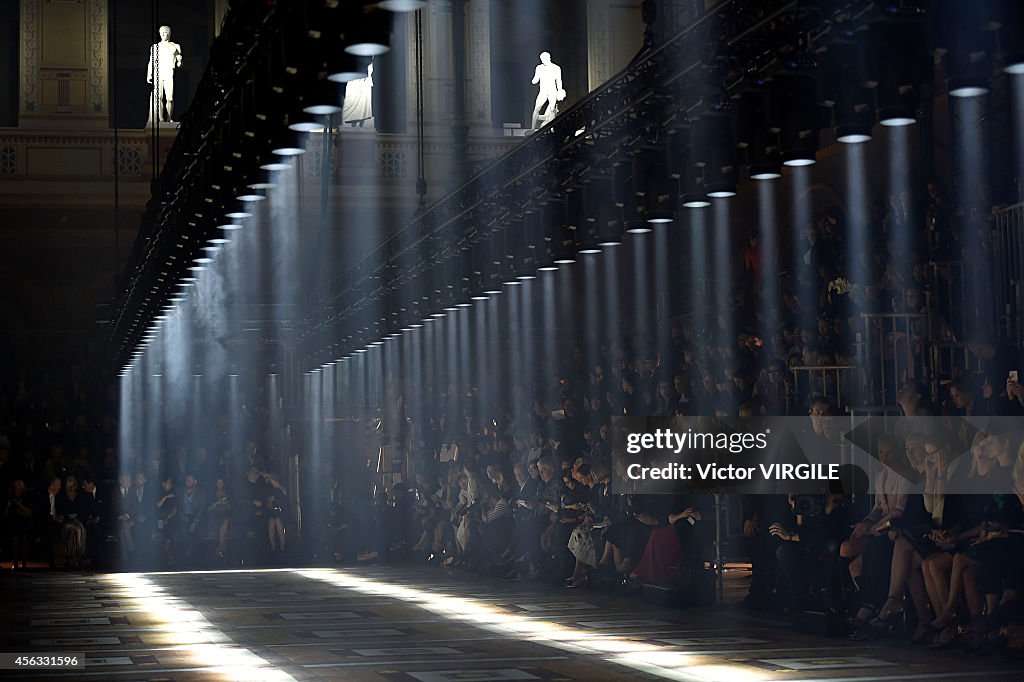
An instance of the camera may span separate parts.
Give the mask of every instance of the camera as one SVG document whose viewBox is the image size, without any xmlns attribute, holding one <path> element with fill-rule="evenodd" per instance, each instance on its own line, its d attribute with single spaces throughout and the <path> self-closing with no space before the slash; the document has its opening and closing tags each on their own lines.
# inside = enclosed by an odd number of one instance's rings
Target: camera
<svg viewBox="0 0 1024 682">
<path fill-rule="evenodd" d="M 803 516 L 817 516 L 824 512 L 824 497 L 819 495 L 800 494 L 795 496 L 793 509 L 795 514 Z"/>
</svg>

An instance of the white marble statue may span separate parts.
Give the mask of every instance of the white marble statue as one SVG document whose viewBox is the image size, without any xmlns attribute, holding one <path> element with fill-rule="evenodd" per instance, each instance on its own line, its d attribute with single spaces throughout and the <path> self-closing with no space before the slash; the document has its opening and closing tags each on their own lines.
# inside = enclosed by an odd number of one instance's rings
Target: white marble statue
<svg viewBox="0 0 1024 682">
<path fill-rule="evenodd" d="M 537 129 L 541 125 L 549 122 L 558 114 L 558 102 L 564 99 L 566 94 L 563 88 L 561 68 L 552 62 L 550 53 L 543 51 L 540 55 L 541 64 L 536 67 L 532 84 L 539 85 L 539 90 L 532 116 L 531 129 Z M 547 105 L 543 114 L 540 113 L 545 104 Z"/>
<path fill-rule="evenodd" d="M 342 115 L 344 124 L 353 127 L 374 127 L 374 119 L 372 107 L 373 75 L 373 62 L 368 65 L 367 77 L 347 82 Z"/>
<path fill-rule="evenodd" d="M 151 47 L 147 71 L 147 82 L 153 84 L 153 88 L 149 116 L 149 124 L 153 124 L 154 120 L 165 122 L 173 122 L 174 82 L 174 71 L 182 65 L 181 45 L 171 41 L 171 31 L 170 26 L 160 26 L 159 33 L 161 40 Z"/>
</svg>

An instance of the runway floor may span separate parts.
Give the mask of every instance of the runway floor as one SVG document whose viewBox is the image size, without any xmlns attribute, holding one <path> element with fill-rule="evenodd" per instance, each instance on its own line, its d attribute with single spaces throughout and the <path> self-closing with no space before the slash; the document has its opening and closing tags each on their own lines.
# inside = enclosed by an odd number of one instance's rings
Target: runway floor
<svg viewBox="0 0 1024 682">
<path fill-rule="evenodd" d="M 8 679 L 41 680 L 183 681 L 216 680 L 381 680 L 391 682 L 483 682 L 513 680 L 720 680 L 730 682 L 772 680 L 885 682 L 891 680 L 1024 680 L 1024 661 L 1003 654 L 987 657 L 887 643 L 866 643 L 794 633 L 787 623 L 727 607 L 712 609 L 671 609 L 649 605 L 632 596 L 560 589 L 536 583 L 505 583 L 437 569 L 358 567 L 347 569 L 294 569 L 183 573 L 87 574 L 47 572 L 9 573 L 0 579 L 0 651 L 30 654 L 61 652 L 84 654 L 85 669 L 63 672 L 5 671 Z"/>
</svg>

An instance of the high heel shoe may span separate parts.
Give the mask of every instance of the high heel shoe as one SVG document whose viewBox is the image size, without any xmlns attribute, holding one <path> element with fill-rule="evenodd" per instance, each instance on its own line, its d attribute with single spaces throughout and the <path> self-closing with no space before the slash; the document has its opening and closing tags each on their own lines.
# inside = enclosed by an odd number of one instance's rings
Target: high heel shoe
<svg viewBox="0 0 1024 682">
<path fill-rule="evenodd" d="M 868 622 L 872 629 L 889 634 L 896 630 L 904 621 L 904 616 L 905 610 L 901 600 L 891 595 L 876 616 Z M 891 603 L 898 603 L 899 607 L 896 609 L 886 610 Z"/>
<path fill-rule="evenodd" d="M 890 595 L 883 606 L 878 613 L 877 620 L 885 622 L 890 622 L 896 618 L 902 617 L 904 613 L 904 608 L 902 599 L 896 596 Z M 889 609 L 890 604 L 896 604 L 899 608 Z"/>
<path fill-rule="evenodd" d="M 957 637 L 958 633 L 958 627 L 956 623 L 952 622 L 936 634 L 929 646 L 932 649 L 938 649 L 945 648 L 951 645 Z"/>
</svg>

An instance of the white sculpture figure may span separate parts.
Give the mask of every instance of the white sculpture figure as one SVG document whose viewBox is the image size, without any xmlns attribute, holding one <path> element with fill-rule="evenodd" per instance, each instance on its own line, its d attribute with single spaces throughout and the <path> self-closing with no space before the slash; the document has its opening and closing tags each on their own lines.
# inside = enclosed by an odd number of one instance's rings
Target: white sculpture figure
<svg viewBox="0 0 1024 682">
<path fill-rule="evenodd" d="M 153 123 L 155 119 L 168 122 L 172 121 L 174 94 L 174 71 L 182 65 L 181 45 L 171 41 L 171 30 L 167 25 L 159 27 L 160 42 L 152 45 L 147 70 L 147 82 L 154 85 L 149 115 L 149 124 Z"/>
<path fill-rule="evenodd" d="M 539 92 L 536 100 L 532 118 L 531 128 L 537 129 L 541 123 L 545 124 L 551 121 L 558 113 L 558 102 L 564 99 L 566 94 L 562 84 L 561 68 L 552 62 L 549 52 L 542 52 L 540 56 L 541 64 L 536 67 L 532 84 L 539 85 Z M 547 106 L 542 116 L 541 111 L 546 102 Z"/>
<path fill-rule="evenodd" d="M 374 120 L 372 106 L 373 76 L 373 64 L 371 61 L 367 70 L 367 77 L 347 82 L 342 116 L 344 124 L 354 127 L 374 127 Z"/>
</svg>

